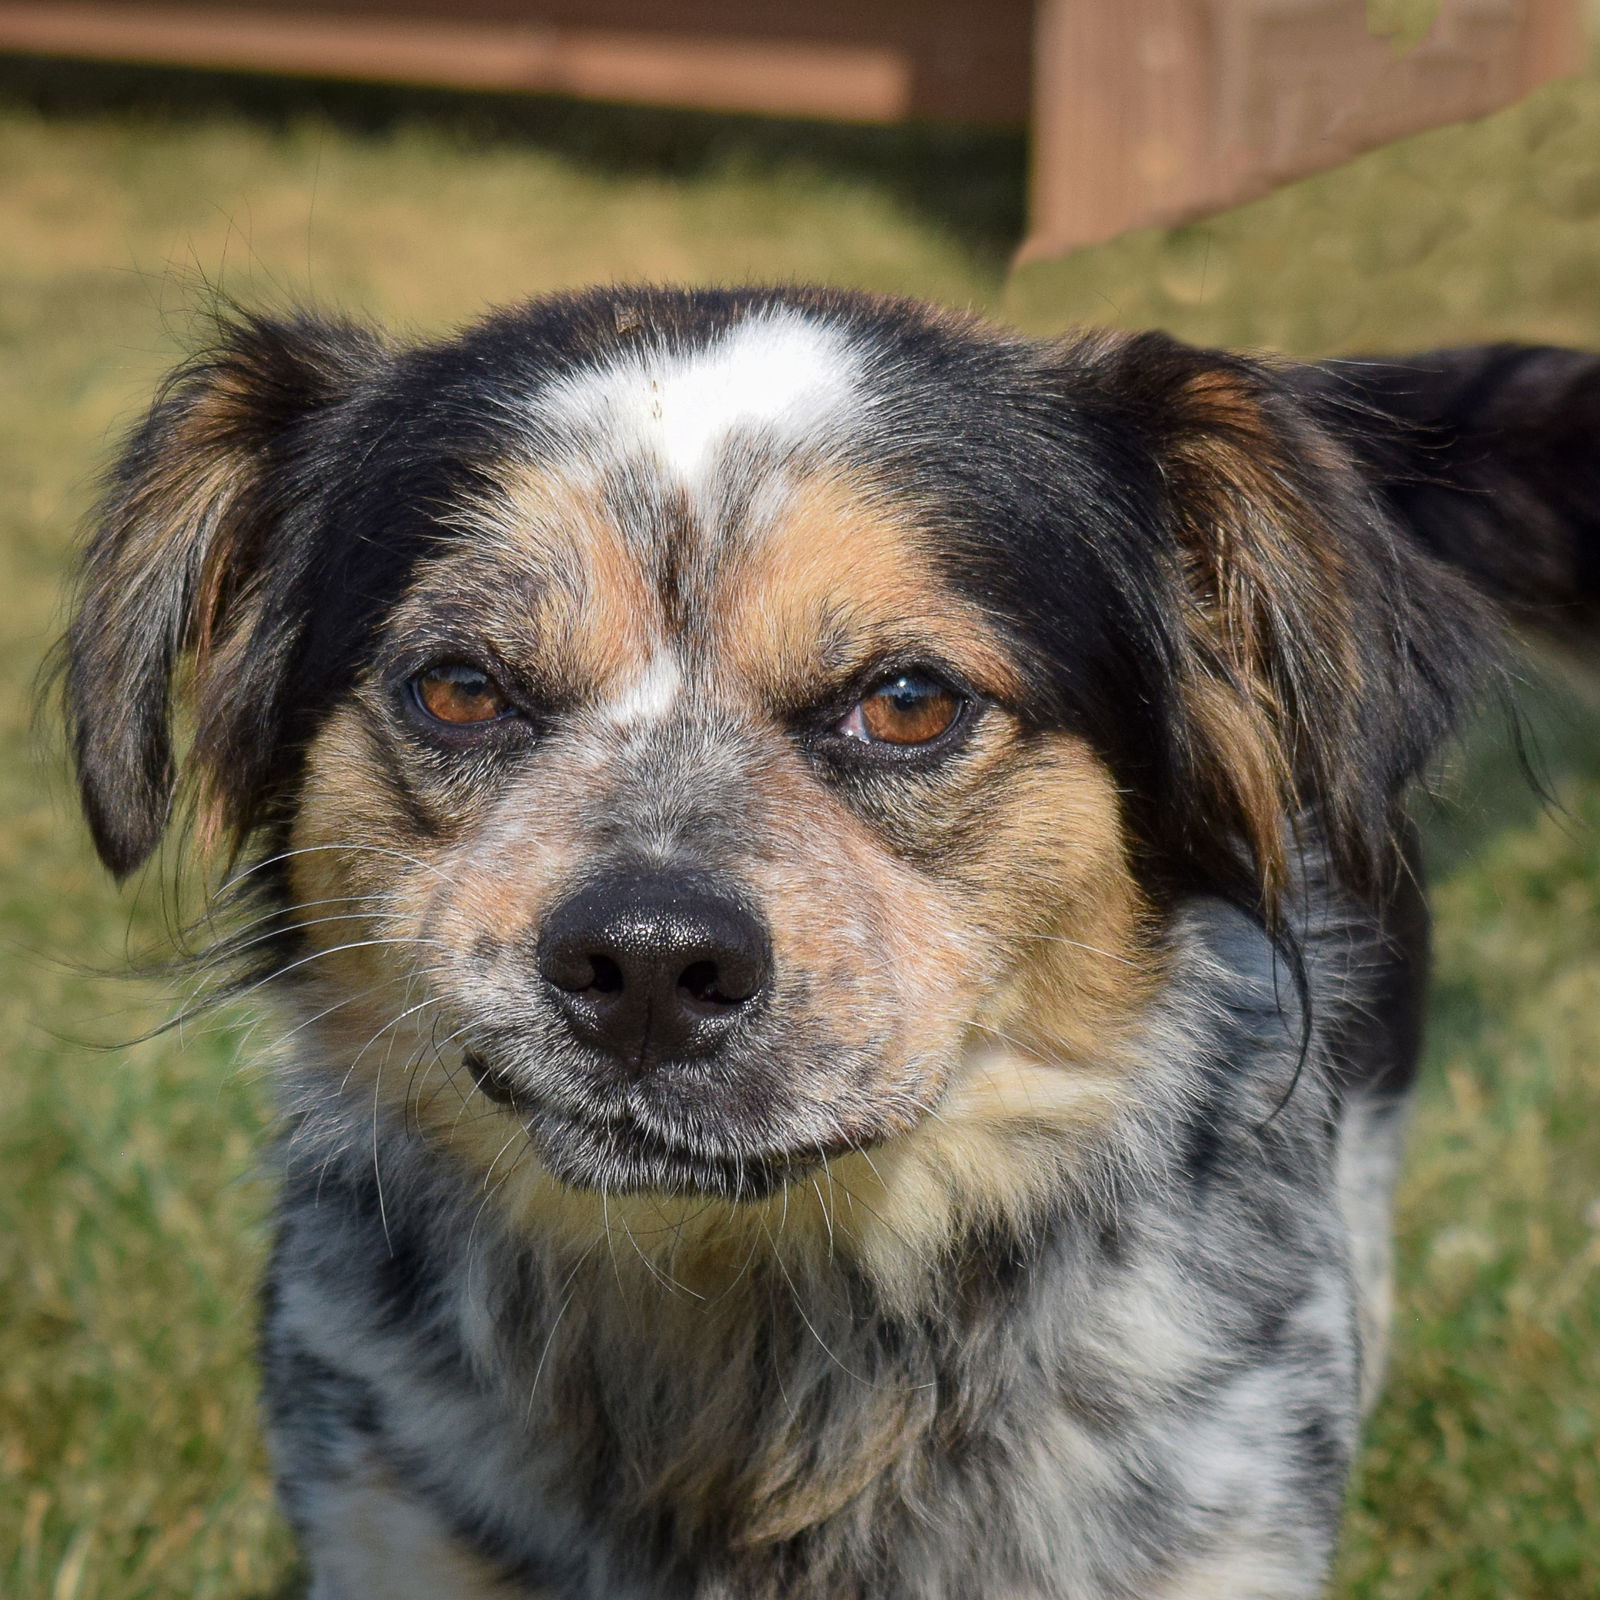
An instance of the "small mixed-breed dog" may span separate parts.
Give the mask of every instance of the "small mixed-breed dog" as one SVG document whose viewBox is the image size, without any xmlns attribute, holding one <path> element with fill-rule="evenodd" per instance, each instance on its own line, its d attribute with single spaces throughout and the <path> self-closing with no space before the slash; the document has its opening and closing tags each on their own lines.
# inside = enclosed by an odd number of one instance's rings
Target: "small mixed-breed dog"
<svg viewBox="0 0 1600 1600">
<path fill-rule="evenodd" d="M 319 1600 L 545 1595 L 588 1600 L 1289 1600 L 1321 1591 L 1387 1321 L 1386 1212 L 1416 1050 L 1428 936 L 1403 794 L 1492 674 L 1501 615 L 1581 632 L 1600 594 L 1600 358 L 1504 346 L 1385 361 L 1283 366 L 1112 333 L 1039 344 L 927 306 L 817 290 L 735 291 L 600 290 L 506 310 L 445 341 L 402 349 L 339 319 L 242 317 L 172 379 L 124 449 L 87 552 L 67 682 L 85 808 L 102 857 L 120 875 L 143 863 L 188 794 L 199 838 L 232 859 L 251 917 L 216 956 L 286 1011 L 284 1170 L 262 1345 L 272 1449 Z"/>
</svg>

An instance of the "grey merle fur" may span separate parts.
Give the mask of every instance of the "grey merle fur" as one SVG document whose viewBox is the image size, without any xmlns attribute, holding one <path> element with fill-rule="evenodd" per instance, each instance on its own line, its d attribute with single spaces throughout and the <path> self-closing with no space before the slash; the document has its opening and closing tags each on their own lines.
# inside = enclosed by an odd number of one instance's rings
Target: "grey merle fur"
<svg viewBox="0 0 1600 1600">
<path fill-rule="evenodd" d="M 1356 1436 L 1363 1356 L 1354 1313 L 1356 1271 L 1341 1217 L 1336 1074 L 1324 1037 L 1363 1004 L 1368 976 L 1386 958 L 1359 925 L 1321 926 L 1308 945 L 1315 993 L 1331 995 L 1298 1091 L 1284 1103 L 1302 1048 L 1268 938 L 1238 911 L 1197 900 L 1173 927 L 1179 975 L 1150 1028 L 1144 1112 L 1093 1168 L 1061 1162 L 1058 1205 L 1026 1234 L 997 1230 L 953 1241 L 920 1314 L 882 1305 L 859 1276 L 757 1262 L 754 1301 L 770 1311 L 757 1343 L 727 1351 L 747 1439 L 777 1438 L 798 1417 L 820 1456 L 844 1446 L 875 1393 L 912 1396 L 911 1448 L 833 1519 L 790 1538 L 751 1545 L 731 1480 L 692 1507 L 647 1492 L 676 1443 L 675 1350 L 651 1339 L 649 1309 L 616 1304 L 609 1255 L 544 1253 L 500 1228 L 468 1187 L 401 1126 L 383 1129 L 388 1224 L 371 1163 L 333 1128 L 303 1128 L 283 1205 L 263 1344 L 270 1428 L 291 1512 L 373 1452 L 456 1532 L 522 1583 L 589 1600 L 688 1600 L 695 1597 L 969 1600 L 1154 1594 L 1187 1561 L 1247 1540 L 1269 1554 L 1273 1588 L 1236 1591 L 1288 1600 L 1320 1591 Z M 1399 1102 L 1376 1106 L 1364 1135 L 1387 1155 L 1399 1134 Z M 564 1411 L 586 1420 L 580 1444 Z M 629 1360 L 596 1360 L 617 1343 Z"/>
</svg>

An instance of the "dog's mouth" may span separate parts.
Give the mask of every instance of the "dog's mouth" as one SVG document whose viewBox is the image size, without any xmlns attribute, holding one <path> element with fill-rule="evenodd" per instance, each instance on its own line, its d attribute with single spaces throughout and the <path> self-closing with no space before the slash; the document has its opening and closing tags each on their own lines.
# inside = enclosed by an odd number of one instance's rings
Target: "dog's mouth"
<svg viewBox="0 0 1600 1600">
<path fill-rule="evenodd" d="M 518 1108 L 518 1099 L 508 1079 L 496 1068 L 475 1052 L 467 1051 L 463 1059 L 477 1086 L 488 1098 L 501 1105 L 514 1110 Z"/>
<path fill-rule="evenodd" d="M 506 1074 L 478 1054 L 469 1052 L 464 1059 L 482 1093 L 517 1117 L 550 1175 L 573 1188 L 616 1194 L 648 1192 L 743 1201 L 758 1201 L 807 1176 L 835 1152 L 818 1145 L 805 1152 L 757 1152 L 712 1148 L 705 1135 L 675 1138 L 644 1125 L 624 1107 L 592 1112 L 556 1107 L 513 1085 Z"/>
</svg>

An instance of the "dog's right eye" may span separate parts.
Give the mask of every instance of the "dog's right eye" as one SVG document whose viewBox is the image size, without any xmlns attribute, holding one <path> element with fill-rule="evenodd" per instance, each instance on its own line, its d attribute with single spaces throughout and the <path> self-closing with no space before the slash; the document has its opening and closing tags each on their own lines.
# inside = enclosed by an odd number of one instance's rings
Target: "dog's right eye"
<svg viewBox="0 0 1600 1600">
<path fill-rule="evenodd" d="M 410 683 L 411 694 L 426 715 L 439 722 L 458 727 L 489 723 L 512 714 L 514 709 L 494 680 L 483 670 L 462 662 L 446 662 L 430 666 L 417 673 Z"/>
</svg>

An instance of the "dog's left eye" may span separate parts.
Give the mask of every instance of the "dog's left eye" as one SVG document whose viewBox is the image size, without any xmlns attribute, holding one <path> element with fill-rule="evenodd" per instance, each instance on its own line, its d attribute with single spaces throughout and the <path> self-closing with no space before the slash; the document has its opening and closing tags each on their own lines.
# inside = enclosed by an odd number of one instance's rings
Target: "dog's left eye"
<svg viewBox="0 0 1600 1600">
<path fill-rule="evenodd" d="M 906 748 L 931 744 L 954 727 L 966 702 L 956 691 L 932 675 L 908 671 L 882 681 L 859 701 L 837 727 L 837 733 L 866 743 Z"/>
<path fill-rule="evenodd" d="M 494 721 L 509 714 L 513 707 L 488 673 L 466 663 L 446 662 L 425 668 L 411 680 L 411 691 L 420 707 L 434 720 L 454 726 L 466 726 Z"/>
</svg>

